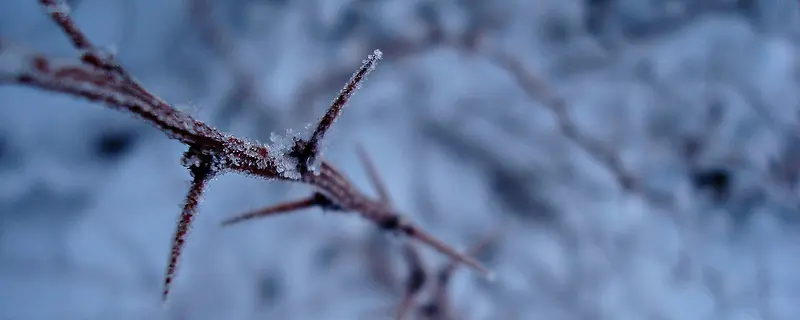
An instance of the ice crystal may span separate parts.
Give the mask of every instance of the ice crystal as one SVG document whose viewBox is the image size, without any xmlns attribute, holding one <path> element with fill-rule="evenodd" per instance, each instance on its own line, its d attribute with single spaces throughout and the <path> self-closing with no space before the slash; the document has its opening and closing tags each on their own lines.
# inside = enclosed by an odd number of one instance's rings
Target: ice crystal
<svg viewBox="0 0 800 320">
<path fill-rule="evenodd" d="M 271 143 L 269 146 L 270 151 L 275 162 L 276 168 L 279 174 L 285 178 L 296 180 L 302 176 L 298 170 L 298 160 L 293 156 L 291 154 L 292 149 L 294 148 L 296 136 L 292 129 L 288 129 L 285 135 L 280 135 L 274 132 L 270 134 L 270 139 Z"/>
</svg>

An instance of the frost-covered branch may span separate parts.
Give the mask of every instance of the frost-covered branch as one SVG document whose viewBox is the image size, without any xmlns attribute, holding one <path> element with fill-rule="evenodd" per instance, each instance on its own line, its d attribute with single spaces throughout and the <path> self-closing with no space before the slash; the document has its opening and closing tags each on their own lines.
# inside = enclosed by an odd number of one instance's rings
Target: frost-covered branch
<svg viewBox="0 0 800 320">
<path fill-rule="evenodd" d="M 265 209 L 260 212 L 282 212 L 314 206 L 340 211 L 354 212 L 371 221 L 384 230 L 396 232 L 421 242 L 457 261 L 463 263 L 484 274 L 490 274 L 483 266 L 472 258 L 454 249 L 406 220 L 395 210 L 382 201 L 369 198 L 359 191 L 331 165 L 321 161 L 319 144 L 348 101 L 381 59 L 381 52 L 377 50 L 364 61 L 361 67 L 351 78 L 333 101 L 327 112 L 319 121 L 314 132 L 307 138 L 292 136 L 290 141 L 282 141 L 271 147 L 224 133 L 178 110 L 140 85 L 114 58 L 93 45 L 70 17 L 68 5 L 62 1 L 40 0 L 42 6 L 81 54 L 76 58 L 58 59 L 0 39 L 0 85 L 17 85 L 66 94 L 104 104 L 111 108 L 135 115 L 188 147 L 182 162 L 193 177 L 171 245 L 171 252 L 163 284 L 163 299 L 168 296 L 185 240 L 207 182 L 215 176 L 229 172 L 246 174 L 272 180 L 295 181 L 313 186 L 315 190 L 309 201 L 280 205 L 275 209 Z"/>
</svg>

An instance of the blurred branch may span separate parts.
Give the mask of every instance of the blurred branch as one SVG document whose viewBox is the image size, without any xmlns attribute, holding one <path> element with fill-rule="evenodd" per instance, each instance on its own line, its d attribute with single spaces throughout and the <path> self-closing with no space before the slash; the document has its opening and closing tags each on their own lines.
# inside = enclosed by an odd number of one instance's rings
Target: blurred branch
<svg viewBox="0 0 800 320">
<path fill-rule="evenodd" d="M 376 50 L 366 58 L 335 97 L 309 137 L 290 136 L 280 144 L 269 146 L 225 133 L 180 111 L 142 86 L 113 56 L 95 47 L 70 17 L 70 9 L 67 3 L 57 0 L 39 0 L 39 4 L 57 25 L 78 52 L 78 57 L 60 59 L 16 45 L 4 39 L 0 39 L 0 84 L 18 86 L 67 95 L 103 104 L 110 108 L 133 115 L 163 132 L 168 137 L 178 141 L 188 148 L 180 161 L 190 174 L 191 182 L 170 246 L 170 254 L 162 285 L 162 300 L 167 299 L 189 231 L 208 182 L 215 177 L 227 173 L 238 173 L 270 180 L 305 183 L 315 189 L 314 205 L 339 211 L 357 213 L 383 230 L 396 233 L 422 243 L 443 254 L 468 265 L 487 277 L 491 273 L 474 259 L 458 251 L 404 218 L 394 209 L 361 193 L 336 168 L 321 160 L 319 144 L 348 102 L 382 57 L 382 51 Z M 290 208 L 303 207 L 295 203 Z"/>
<path fill-rule="evenodd" d="M 213 7 L 214 2 L 209 0 L 189 0 L 188 4 L 190 16 L 201 38 L 208 48 L 223 64 L 230 71 L 233 82 L 232 86 L 227 95 L 223 100 L 219 117 L 223 127 L 229 125 L 231 118 L 243 112 L 248 106 L 255 109 L 252 115 L 257 118 L 253 121 L 259 124 L 258 128 L 276 128 L 282 113 L 275 112 L 276 108 L 268 103 L 261 93 L 260 76 L 253 73 L 253 67 L 237 55 L 238 49 L 237 42 L 221 23 L 215 19 Z"/>
</svg>

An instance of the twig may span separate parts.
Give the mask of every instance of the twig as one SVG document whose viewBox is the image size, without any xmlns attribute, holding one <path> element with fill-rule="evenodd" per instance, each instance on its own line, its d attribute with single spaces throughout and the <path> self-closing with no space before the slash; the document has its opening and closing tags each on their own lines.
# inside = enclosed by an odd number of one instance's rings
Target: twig
<svg viewBox="0 0 800 320">
<path fill-rule="evenodd" d="M 433 294 L 430 300 L 418 306 L 415 303 L 416 298 L 418 297 L 422 288 L 430 277 L 429 272 L 425 268 L 420 256 L 413 246 L 408 245 L 405 249 L 405 255 L 409 270 L 409 274 L 406 280 L 406 286 L 402 301 L 398 310 L 395 320 L 402 320 L 409 311 L 413 308 L 418 307 L 419 312 L 423 314 L 427 319 L 454 319 L 456 318 L 450 302 L 450 297 L 448 290 L 451 278 L 458 266 L 457 261 L 452 260 L 440 268 L 435 274 L 434 281 Z M 469 248 L 468 253 L 473 256 L 480 254 L 484 250 L 499 237 L 503 228 L 499 228 L 486 236 L 480 241 Z"/>
<path fill-rule="evenodd" d="M 488 54 L 489 60 L 510 73 L 526 93 L 533 99 L 542 101 L 543 106 L 550 110 L 556 118 L 559 131 L 563 136 L 572 141 L 598 162 L 610 170 L 621 187 L 627 191 L 637 191 L 641 185 L 636 178 L 624 165 L 622 161 L 615 152 L 600 142 L 582 134 L 569 116 L 566 101 L 558 95 L 543 82 L 525 70 L 521 63 L 506 53 Z"/>
<path fill-rule="evenodd" d="M 404 256 L 408 269 L 408 275 L 405 282 L 405 286 L 402 300 L 396 314 L 395 319 L 398 320 L 402 320 L 405 316 L 415 305 L 415 300 L 428 280 L 428 274 L 420 255 L 418 251 L 412 245 L 408 244 L 404 248 Z"/>
<path fill-rule="evenodd" d="M 388 205 L 393 204 L 385 184 L 380 177 L 378 173 L 377 167 L 376 167 L 364 148 L 362 144 L 357 144 L 357 153 L 359 158 L 367 173 L 369 179 L 372 186 L 378 194 L 379 199 L 383 202 Z"/>
<path fill-rule="evenodd" d="M 88 41 L 69 16 L 69 8 L 63 1 L 39 0 L 41 4 L 81 53 L 78 59 L 57 59 L 0 40 L 0 84 L 25 86 L 69 95 L 104 104 L 111 108 L 133 114 L 164 132 L 167 136 L 186 145 L 188 150 L 183 157 L 183 164 L 192 175 L 192 183 L 174 235 L 169 263 L 164 277 L 162 299 L 167 298 L 177 269 L 180 253 L 206 183 L 212 177 L 230 172 L 255 176 L 271 180 L 294 181 L 310 185 L 334 207 L 340 210 L 357 213 L 386 230 L 400 233 L 423 243 L 455 260 L 468 265 L 483 274 L 488 275 L 488 271 L 474 259 L 457 251 L 403 218 L 393 209 L 362 194 L 332 166 L 323 161 L 315 171 L 312 164 L 319 159 L 319 143 L 344 106 L 380 59 L 382 54 L 377 50 L 368 58 L 335 99 L 309 139 L 294 138 L 294 144 L 287 153 L 252 141 L 226 134 L 176 109 L 141 86 L 112 56 L 103 54 Z"/>
<path fill-rule="evenodd" d="M 406 243 L 403 247 L 403 255 L 408 272 L 404 281 L 403 296 L 395 315 L 396 320 L 403 320 L 409 312 L 417 306 L 417 300 L 423 289 L 431 277 L 418 250 L 412 244 Z M 449 319 L 451 313 L 447 288 L 451 277 L 459 264 L 456 260 L 451 260 L 436 273 L 433 300 L 421 306 L 421 312 L 433 319 Z M 373 162 L 360 144 L 357 148 L 361 162 L 368 174 L 371 183 L 378 193 L 385 204 L 391 205 L 391 201 L 385 186 Z M 467 251 L 471 257 L 479 254 L 500 235 L 499 228 L 476 244 Z"/>
</svg>

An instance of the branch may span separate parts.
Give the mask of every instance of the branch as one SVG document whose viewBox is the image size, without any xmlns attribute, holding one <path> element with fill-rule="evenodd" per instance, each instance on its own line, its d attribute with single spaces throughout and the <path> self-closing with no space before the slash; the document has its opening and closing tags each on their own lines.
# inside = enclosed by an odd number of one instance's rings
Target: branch
<svg viewBox="0 0 800 320">
<path fill-rule="evenodd" d="M 425 304 L 421 307 L 421 311 L 430 319 L 454 319 L 456 316 L 452 307 L 451 302 L 450 295 L 448 291 L 450 279 L 458 266 L 456 262 L 451 260 L 437 272 L 435 285 L 432 298 Z M 487 249 L 489 245 L 496 241 L 501 234 L 499 229 L 484 237 L 482 240 L 472 246 L 467 252 L 471 255 L 478 255 Z"/>
<path fill-rule="evenodd" d="M 79 50 L 92 50 L 95 48 L 88 39 L 78 28 L 71 18 L 69 16 L 71 10 L 68 4 L 57 0 L 39 0 L 40 3 L 51 17 L 51 18 L 63 31 L 69 38 L 74 47 Z"/>
<path fill-rule="evenodd" d="M 213 171 L 211 163 L 212 159 L 204 158 L 196 165 L 189 167 L 192 179 L 189 191 L 184 201 L 184 205 L 173 238 L 168 265 L 164 278 L 162 296 L 162 300 L 165 301 L 170 291 L 172 283 L 186 238 L 197 210 L 200 199 L 204 191 L 208 181 L 217 173 Z"/>
<path fill-rule="evenodd" d="M 406 286 L 405 286 L 402 300 L 395 317 L 396 320 L 402 320 L 408 312 L 410 310 L 414 307 L 414 301 L 417 297 L 427 281 L 428 276 L 420 255 L 418 251 L 411 245 L 407 244 L 403 249 L 404 256 L 409 272 L 405 282 Z"/>
<path fill-rule="evenodd" d="M 324 209 L 335 210 L 339 210 L 339 208 L 329 199 L 324 195 L 320 193 L 315 193 L 311 196 L 298 200 L 278 204 L 271 207 L 264 208 L 243 214 L 224 220 L 221 224 L 222 226 L 226 226 L 253 219 L 271 216 L 278 214 L 290 213 L 297 210 L 305 209 L 315 207 L 320 207 Z"/>
<path fill-rule="evenodd" d="M 625 191 L 640 191 L 640 182 L 624 165 L 620 158 L 610 149 L 602 143 L 582 134 L 569 116 L 566 101 L 535 76 L 525 71 L 521 63 L 509 55 L 502 53 L 497 54 L 487 54 L 487 58 L 494 64 L 510 73 L 514 79 L 532 99 L 542 101 L 543 105 L 553 113 L 557 121 L 558 128 L 562 135 L 576 144 L 599 163 L 607 168 L 612 173 L 619 184 Z"/>
<path fill-rule="evenodd" d="M 378 194 L 380 200 L 388 205 L 392 203 L 392 202 L 385 184 L 382 180 L 374 163 L 369 156 L 363 146 L 364 145 L 358 144 L 356 149 L 359 158 L 367 173 L 369 179 L 372 186 Z"/>
<path fill-rule="evenodd" d="M 224 133 L 178 110 L 140 85 L 111 55 L 106 55 L 92 45 L 68 15 L 69 8 L 63 1 L 39 0 L 43 7 L 81 53 L 79 58 L 56 59 L 0 39 L 0 84 L 17 85 L 61 93 L 105 104 L 110 108 L 135 115 L 188 147 L 182 162 L 193 178 L 174 234 L 171 253 L 164 281 L 163 299 L 167 297 L 187 234 L 197 210 L 200 198 L 207 183 L 212 177 L 230 172 L 255 176 L 271 180 L 296 181 L 310 185 L 316 190 L 308 202 L 296 202 L 269 209 L 265 209 L 254 215 L 238 219 L 248 219 L 315 205 L 344 212 L 355 212 L 385 230 L 402 234 L 425 244 L 454 260 L 465 264 L 488 277 L 489 272 L 478 262 L 432 236 L 404 218 L 386 203 L 374 200 L 364 195 L 333 167 L 322 160 L 318 169 L 313 164 L 321 159 L 319 144 L 345 105 L 376 65 L 382 54 L 378 49 L 367 58 L 334 100 L 309 139 L 295 138 L 290 150 L 272 150 L 264 145 Z"/>
<path fill-rule="evenodd" d="M 429 272 L 425 269 L 424 264 L 419 254 L 413 246 L 407 245 L 404 249 L 404 255 L 409 271 L 408 277 L 405 281 L 406 285 L 402 300 L 396 314 L 395 320 L 402 320 L 408 312 L 416 307 L 428 319 L 451 319 L 455 318 L 450 303 L 450 298 L 447 289 L 452 275 L 460 264 L 456 260 L 451 260 L 436 272 L 435 280 L 436 280 L 431 299 L 422 305 L 418 306 L 414 302 L 420 294 L 423 287 L 427 282 L 430 277 Z M 479 254 L 483 251 L 501 235 L 502 227 L 498 229 L 486 236 L 479 242 L 475 244 L 468 250 L 468 254 L 473 256 Z"/>
<path fill-rule="evenodd" d="M 382 52 L 379 50 L 375 50 L 372 55 L 369 55 L 366 60 L 362 61 L 362 66 L 351 78 L 330 105 L 325 115 L 320 119 L 315 130 L 309 140 L 297 144 L 295 151 L 295 156 L 299 161 L 299 171 L 302 173 L 309 171 L 319 152 L 319 144 L 327 132 L 351 97 L 360 87 L 368 74 L 375 69 L 377 63 L 382 57 Z"/>
</svg>

